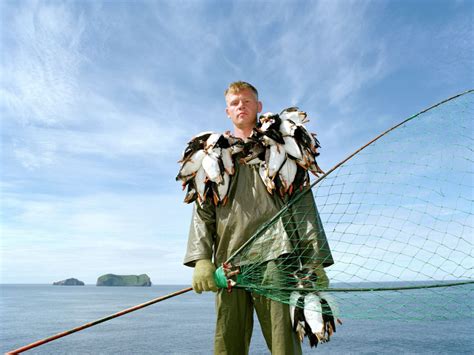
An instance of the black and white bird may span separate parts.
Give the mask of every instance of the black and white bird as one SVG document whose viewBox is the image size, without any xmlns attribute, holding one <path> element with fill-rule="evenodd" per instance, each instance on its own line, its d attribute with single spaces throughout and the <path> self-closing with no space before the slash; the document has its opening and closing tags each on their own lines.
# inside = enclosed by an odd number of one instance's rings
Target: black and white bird
<svg viewBox="0 0 474 355">
<path fill-rule="evenodd" d="M 296 107 L 290 107 L 277 114 L 270 112 L 263 114 L 259 117 L 259 122 L 252 135 L 255 140 L 259 142 L 258 151 L 253 157 L 248 159 L 253 163 L 260 163 L 260 175 L 269 192 L 277 191 L 282 197 L 286 194 L 290 195 L 297 189 L 301 189 L 309 183 L 308 170 L 317 176 L 323 172 L 317 164 L 316 158 L 319 154 L 317 150 L 320 146 L 314 134 L 310 134 L 303 125 L 308 122 L 307 114 Z M 264 154 L 260 153 L 263 148 Z"/>
<path fill-rule="evenodd" d="M 207 200 L 211 200 L 216 205 L 226 203 L 231 178 L 235 173 L 234 156 L 239 153 L 240 163 L 249 165 L 257 164 L 260 176 L 269 194 L 277 193 L 281 196 L 291 195 L 297 190 L 301 190 L 310 183 L 308 171 L 316 175 L 323 173 L 316 161 L 320 145 L 314 134 L 310 134 L 304 126 L 308 121 L 307 114 L 296 107 L 290 107 L 277 114 L 269 112 L 261 115 L 257 125 L 250 136 L 245 142 L 241 139 L 232 136 L 228 131 L 223 134 L 211 132 L 201 132 L 190 140 L 179 162 L 182 165 L 176 178 L 182 182 L 183 190 L 187 189 L 184 201 L 190 203 L 197 200 L 201 204 Z"/>
<path fill-rule="evenodd" d="M 184 190 L 187 186 L 187 191 L 184 201 L 190 203 L 197 200 L 201 204 L 209 198 L 216 205 L 226 203 L 228 190 L 230 185 L 231 176 L 235 173 L 234 163 L 232 155 L 241 151 L 241 141 L 231 136 L 229 132 L 222 134 L 210 132 L 204 132 L 197 135 L 191 139 L 183 153 L 183 157 L 179 161 L 181 167 L 175 180 L 181 180 Z"/>
<path fill-rule="evenodd" d="M 336 330 L 336 320 L 339 324 L 343 324 L 338 318 L 338 309 L 337 304 L 334 299 L 326 292 L 318 292 L 313 290 L 316 288 L 316 279 L 314 274 L 308 269 L 300 269 L 294 274 L 297 284 L 298 290 L 294 291 L 290 294 L 290 316 L 293 329 L 297 334 L 301 342 L 307 335 L 311 347 L 317 347 L 318 344 L 327 342 Z"/>
</svg>

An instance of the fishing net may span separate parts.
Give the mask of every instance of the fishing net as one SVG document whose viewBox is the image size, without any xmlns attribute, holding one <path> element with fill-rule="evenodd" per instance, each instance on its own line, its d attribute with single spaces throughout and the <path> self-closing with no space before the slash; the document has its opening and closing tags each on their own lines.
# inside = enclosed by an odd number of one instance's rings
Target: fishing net
<svg viewBox="0 0 474 355">
<path fill-rule="evenodd" d="M 236 287 L 244 288 L 281 302 L 291 304 L 291 293 L 297 290 L 301 292 L 314 292 L 322 290 L 336 300 L 341 318 L 386 319 L 448 319 L 472 316 L 473 299 L 473 171 L 473 104 L 474 94 L 472 90 L 440 103 L 411 117 L 383 134 L 317 180 L 309 189 L 298 194 L 271 220 L 260 228 L 241 249 L 229 258 L 223 269 L 218 270 L 221 275 L 228 275 L 226 281 Z M 334 264 L 325 268 L 330 284 L 315 281 L 302 287 L 294 276 L 300 270 L 318 270 L 318 265 L 331 264 L 331 253 Z M 322 224 L 312 214 L 316 204 Z M 291 249 L 281 247 L 289 240 Z"/>
</svg>

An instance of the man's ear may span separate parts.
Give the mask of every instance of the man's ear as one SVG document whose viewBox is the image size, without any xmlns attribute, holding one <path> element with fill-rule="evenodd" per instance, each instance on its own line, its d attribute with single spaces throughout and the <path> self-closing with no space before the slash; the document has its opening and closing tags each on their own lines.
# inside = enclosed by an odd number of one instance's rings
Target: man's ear
<svg viewBox="0 0 474 355">
<path fill-rule="evenodd" d="M 228 113 L 228 109 L 227 106 L 225 110 L 227 116 L 229 117 L 227 118 L 230 118 L 229 111 Z"/>
<path fill-rule="evenodd" d="M 263 106 L 261 101 L 258 101 L 258 107 L 257 105 L 258 109 L 257 111 L 258 113 L 262 112 L 262 110 Z"/>
</svg>

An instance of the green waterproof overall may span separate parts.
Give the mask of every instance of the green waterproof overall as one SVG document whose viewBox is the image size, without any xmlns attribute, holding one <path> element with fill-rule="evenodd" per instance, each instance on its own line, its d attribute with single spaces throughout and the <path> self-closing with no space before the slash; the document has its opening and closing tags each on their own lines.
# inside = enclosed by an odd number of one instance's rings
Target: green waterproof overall
<svg viewBox="0 0 474 355">
<path fill-rule="evenodd" d="M 285 202 L 276 194 L 270 195 L 260 177 L 257 165 L 242 165 L 235 163 L 236 171 L 229 188 L 228 201 L 225 205 L 214 206 L 210 201 L 200 205 L 196 203 L 193 213 L 184 264 L 193 268 L 197 260 L 206 259 L 213 260 L 216 266 L 222 265 L 242 244 L 246 242 L 261 225 L 271 219 L 283 206 Z M 221 288 L 216 295 L 216 306 L 217 318 L 215 340 L 215 354 L 248 354 L 253 325 L 253 310 L 255 310 L 268 347 L 272 354 L 301 354 L 301 347 L 295 332 L 292 330 L 288 305 L 267 298 L 241 289 L 233 289 L 231 294 Z M 313 250 L 312 262 L 325 267 L 331 265 L 333 261 L 313 198 L 312 193 L 307 193 L 292 209 L 304 208 L 306 213 L 295 213 L 292 218 L 300 239 L 306 243 L 305 250 Z M 274 226 L 278 232 L 278 238 L 272 238 L 273 242 L 267 249 L 269 254 L 266 260 L 274 259 L 283 254 L 293 252 L 293 243 L 285 228 L 285 221 L 279 219 Z"/>
</svg>

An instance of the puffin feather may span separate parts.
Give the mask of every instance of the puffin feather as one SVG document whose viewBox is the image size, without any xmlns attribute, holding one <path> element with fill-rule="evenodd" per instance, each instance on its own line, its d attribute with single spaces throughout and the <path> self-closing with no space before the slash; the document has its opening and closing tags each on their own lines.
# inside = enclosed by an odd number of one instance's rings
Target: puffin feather
<svg viewBox="0 0 474 355">
<path fill-rule="evenodd" d="M 206 154 L 202 161 L 202 166 L 205 171 L 208 178 L 212 181 L 217 183 L 221 183 L 222 181 L 221 166 L 220 168 L 219 160 L 220 158 L 215 154 L 210 153 L 212 154 Z"/>
<path fill-rule="evenodd" d="M 284 162 L 286 158 L 286 154 L 283 146 L 277 143 L 278 144 L 272 145 L 269 148 L 268 161 L 266 161 L 267 170 L 267 174 L 270 178 L 274 178 L 280 169 Z"/>
<path fill-rule="evenodd" d="M 232 175 L 233 175 L 235 171 L 233 162 L 232 158 L 231 149 L 229 146 L 229 148 L 225 148 L 221 150 L 221 155 L 224 168 L 227 174 Z"/>
<path fill-rule="evenodd" d="M 286 193 L 290 191 L 297 172 L 297 165 L 295 161 L 291 159 L 286 159 L 284 163 L 279 171 L 279 176 L 283 186 L 284 190 L 283 192 Z"/>
<path fill-rule="evenodd" d="M 190 156 L 190 157 L 182 166 L 176 179 L 177 180 L 182 179 L 183 177 L 191 175 L 195 173 L 200 168 L 203 159 L 206 155 L 204 151 L 205 150 L 199 150 Z"/>
<path fill-rule="evenodd" d="M 301 150 L 298 144 L 294 138 L 290 136 L 286 136 L 284 137 L 283 138 L 285 143 L 284 146 L 286 152 L 290 155 L 296 159 L 301 159 L 302 155 Z"/>
<path fill-rule="evenodd" d="M 194 182 L 195 187 L 197 192 L 197 197 L 198 199 L 201 203 L 205 201 L 205 193 L 207 176 L 205 171 L 203 167 L 201 166 L 198 170 L 195 177 Z"/>
<path fill-rule="evenodd" d="M 310 328 L 312 333 L 317 337 L 319 342 L 325 342 L 326 340 L 325 336 L 323 315 L 322 310 L 321 301 L 319 297 L 316 293 L 310 293 L 306 295 L 304 300 L 305 304 L 304 314 L 305 316 L 306 322 Z"/>
</svg>

